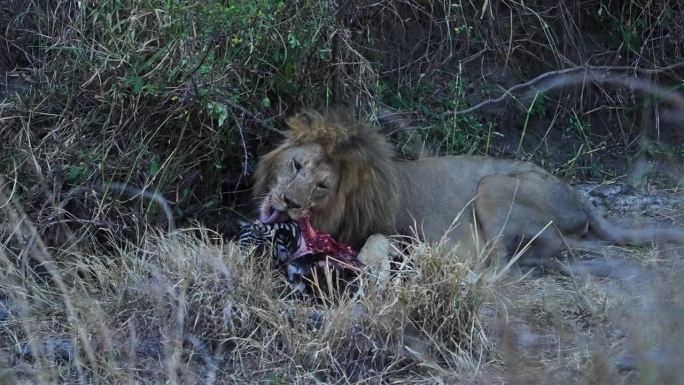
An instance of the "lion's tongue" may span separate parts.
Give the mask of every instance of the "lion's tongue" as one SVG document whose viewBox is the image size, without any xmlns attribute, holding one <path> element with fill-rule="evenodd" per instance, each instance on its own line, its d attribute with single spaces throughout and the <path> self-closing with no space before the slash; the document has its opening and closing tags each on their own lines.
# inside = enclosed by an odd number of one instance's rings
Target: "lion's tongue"
<svg viewBox="0 0 684 385">
<path fill-rule="evenodd" d="M 289 217 L 286 212 L 281 211 L 270 208 L 271 209 L 262 209 L 259 216 L 259 220 L 264 223 L 268 223 L 283 222 L 288 221 Z"/>
<path fill-rule="evenodd" d="M 267 211 L 263 210 L 260 213 L 259 217 L 259 221 L 263 222 L 264 223 L 270 223 L 274 222 L 278 214 L 279 213 L 275 210 L 269 213 Z"/>
</svg>

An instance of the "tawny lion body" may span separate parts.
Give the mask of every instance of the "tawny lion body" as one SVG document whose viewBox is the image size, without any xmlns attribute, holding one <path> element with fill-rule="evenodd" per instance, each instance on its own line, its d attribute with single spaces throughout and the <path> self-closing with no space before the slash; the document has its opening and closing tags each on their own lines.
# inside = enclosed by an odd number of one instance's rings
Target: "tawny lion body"
<svg viewBox="0 0 684 385">
<path fill-rule="evenodd" d="M 471 258 L 488 257 L 500 266 L 525 246 L 526 250 L 518 261 L 522 265 L 560 267 L 552 258 L 565 248 L 568 241 L 578 240 L 588 235 L 616 244 L 639 243 L 657 241 L 684 243 L 684 231 L 670 229 L 643 229 L 629 230 L 616 227 L 603 218 L 569 185 L 532 163 L 475 156 L 455 156 L 428 158 L 410 161 L 395 159 L 391 146 L 378 131 L 339 112 L 320 113 L 307 111 L 290 118 L 288 136 L 280 146 L 260 159 L 256 174 L 255 195 L 262 198 L 261 219 L 265 221 L 281 220 L 287 216 L 297 219 L 304 215 L 310 215 L 313 226 L 359 249 L 369 236 L 376 233 L 414 235 L 428 242 L 442 242 L 454 247 L 456 254 Z"/>
</svg>

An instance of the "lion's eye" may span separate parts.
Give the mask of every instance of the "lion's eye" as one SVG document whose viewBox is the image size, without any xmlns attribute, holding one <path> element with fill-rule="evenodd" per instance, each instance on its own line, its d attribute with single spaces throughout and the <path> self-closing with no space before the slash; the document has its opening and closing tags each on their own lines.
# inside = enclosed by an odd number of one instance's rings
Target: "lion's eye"
<svg viewBox="0 0 684 385">
<path fill-rule="evenodd" d="M 302 165 L 294 159 L 292 160 L 293 168 L 294 169 L 296 173 L 297 172 L 302 168 Z"/>
<path fill-rule="evenodd" d="M 325 184 L 322 182 L 317 184 L 317 188 L 321 189 L 322 190 L 326 190 L 330 188 Z"/>
</svg>

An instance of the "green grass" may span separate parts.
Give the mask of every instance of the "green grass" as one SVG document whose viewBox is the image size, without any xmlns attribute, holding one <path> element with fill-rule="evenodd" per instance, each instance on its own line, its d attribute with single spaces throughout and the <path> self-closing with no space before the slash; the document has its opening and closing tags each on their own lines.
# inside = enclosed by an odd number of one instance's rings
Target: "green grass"
<svg viewBox="0 0 684 385">
<path fill-rule="evenodd" d="M 308 84 L 302 71 L 312 62 L 320 61 L 316 51 L 327 46 L 319 38 L 331 21 L 324 3 L 295 4 L 246 2 L 227 5 L 220 1 L 196 2 L 174 0 L 163 3 L 137 0 L 121 1 L 84 2 L 70 13 L 62 13 L 51 3 L 29 3 L 16 16 L 15 23 L 27 22 L 33 33 L 29 51 L 40 63 L 33 75 L 37 83 L 11 104 L 3 122 L 3 131 L 18 139 L 7 146 L 10 151 L 2 156 L 2 169 L 11 169 L 15 165 L 29 173 L 22 181 L 21 189 L 29 189 L 31 181 L 48 179 L 47 170 L 59 177 L 58 182 L 74 185 L 89 183 L 106 184 L 115 181 L 158 190 L 180 198 L 173 203 L 182 212 L 205 201 L 213 202 L 215 210 L 231 190 L 245 190 L 247 177 L 231 185 L 216 183 L 236 172 L 247 175 L 255 160 L 242 151 L 246 146 L 253 147 L 255 134 L 264 135 L 264 125 L 276 125 L 269 119 L 284 103 L 306 103 L 317 94 L 300 90 Z M 205 183 L 193 183 L 189 192 L 178 194 L 180 179 L 192 170 L 200 173 Z M 30 158 L 36 153 L 50 153 L 50 157 L 35 162 Z M 26 144 L 21 138 L 31 143 L 31 153 L 21 151 Z M 226 170 L 226 164 L 239 165 Z"/>
</svg>

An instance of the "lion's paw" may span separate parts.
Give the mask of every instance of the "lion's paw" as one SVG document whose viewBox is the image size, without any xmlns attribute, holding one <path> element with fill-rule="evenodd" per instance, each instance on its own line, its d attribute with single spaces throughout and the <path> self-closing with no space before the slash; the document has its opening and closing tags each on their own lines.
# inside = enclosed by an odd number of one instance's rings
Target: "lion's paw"
<svg viewBox="0 0 684 385">
<path fill-rule="evenodd" d="M 358 255 L 358 260 L 364 264 L 368 270 L 369 274 L 380 282 L 385 282 L 389 279 L 390 273 L 390 244 L 389 240 L 386 236 L 379 234 L 374 234 L 369 237 L 360 251 Z"/>
</svg>

